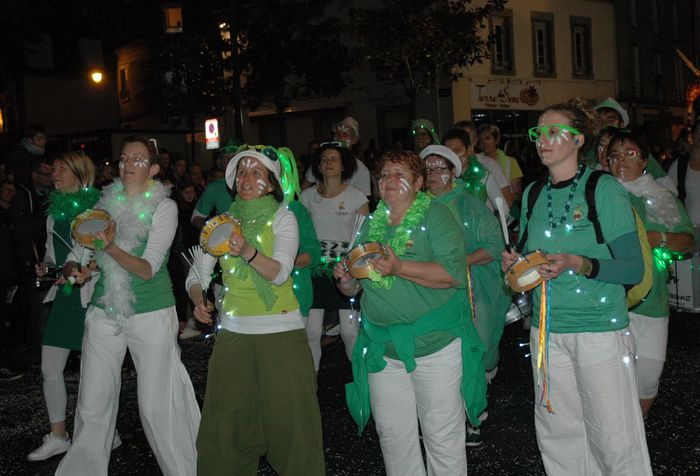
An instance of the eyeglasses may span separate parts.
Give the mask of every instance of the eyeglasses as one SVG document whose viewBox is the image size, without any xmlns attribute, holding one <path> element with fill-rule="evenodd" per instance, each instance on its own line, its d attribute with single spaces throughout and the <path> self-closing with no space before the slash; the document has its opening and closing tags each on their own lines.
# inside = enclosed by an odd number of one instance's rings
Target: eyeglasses
<svg viewBox="0 0 700 476">
<path fill-rule="evenodd" d="M 537 142 L 542 134 L 546 139 L 550 141 L 554 138 L 559 137 L 565 133 L 568 132 L 574 135 L 581 135 L 582 133 L 576 129 L 566 124 L 548 124 L 550 125 L 537 126 L 530 128 L 528 132 L 529 139 L 533 142 Z"/>
<path fill-rule="evenodd" d="M 642 159 L 640 152 L 636 149 L 632 148 L 628 148 L 620 152 L 613 153 L 608 156 L 608 161 L 611 165 L 615 162 L 619 160 L 628 161 L 633 159 L 641 163 Z"/>
<path fill-rule="evenodd" d="M 277 151 L 274 147 L 265 145 L 249 145 L 245 144 L 240 148 L 238 152 L 246 151 L 247 150 L 252 151 L 256 151 L 261 153 L 269 159 L 273 161 L 278 161 L 279 159 Z"/>
<path fill-rule="evenodd" d="M 320 144 L 319 148 L 330 147 L 336 147 L 343 148 L 343 149 L 347 148 L 347 144 L 343 142 L 337 141 L 332 141 L 328 142 L 325 142 Z"/>
<path fill-rule="evenodd" d="M 431 168 L 426 168 L 426 171 L 428 175 L 435 174 L 441 174 L 439 173 L 449 172 L 450 168 L 448 167 L 429 167 Z"/>
</svg>

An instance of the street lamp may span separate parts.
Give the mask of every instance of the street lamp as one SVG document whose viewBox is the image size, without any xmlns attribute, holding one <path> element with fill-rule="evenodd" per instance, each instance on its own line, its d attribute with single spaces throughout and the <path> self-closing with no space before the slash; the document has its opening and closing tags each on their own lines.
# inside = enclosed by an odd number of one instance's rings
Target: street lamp
<svg viewBox="0 0 700 476">
<path fill-rule="evenodd" d="M 90 76 L 93 82 L 97 84 L 101 83 L 101 82 L 103 78 L 103 74 L 101 71 L 95 70 L 96 71 L 92 71 Z"/>
</svg>

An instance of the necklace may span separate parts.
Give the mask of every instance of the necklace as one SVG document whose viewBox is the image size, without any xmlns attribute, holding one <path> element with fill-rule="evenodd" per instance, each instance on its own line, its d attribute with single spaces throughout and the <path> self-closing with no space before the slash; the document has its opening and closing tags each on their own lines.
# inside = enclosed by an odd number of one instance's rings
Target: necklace
<svg viewBox="0 0 700 476">
<path fill-rule="evenodd" d="M 578 166 L 578 170 L 570 187 L 570 191 L 564 207 L 564 211 L 561 217 L 556 220 L 554 218 L 552 204 L 552 196 L 551 191 L 552 187 L 551 180 L 551 176 L 548 177 L 546 186 L 547 194 L 547 202 L 550 228 L 552 230 L 565 223 L 571 207 L 572 200 L 578 185 L 579 180 L 585 171 L 584 164 Z"/>
</svg>

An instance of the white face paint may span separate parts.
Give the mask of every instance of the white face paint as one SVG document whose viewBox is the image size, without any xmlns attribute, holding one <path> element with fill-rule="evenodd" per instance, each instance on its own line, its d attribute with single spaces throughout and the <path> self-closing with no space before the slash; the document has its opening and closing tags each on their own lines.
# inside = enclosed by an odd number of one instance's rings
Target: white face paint
<svg viewBox="0 0 700 476">
<path fill-rule="evenodd" d="M 406 193 L 411 189 L 411 185 L 409 183 L 404 177 L 400 178 L 400 187 L 399 192 L 402 193 Z"/>
<path fill-rule="evenodd" d="M 261 179 L 257 179 L 258 189 L 260 194 L 263 194 L 267 187 L 267 185 L 265 181 Z"/>
<path fill-rule="evenodd" d="M 148 159 L 143 155 L 138 153 L 134 154 L 124 154 L 124 153 L 120 155 L 119 164 L 119 168 L 122 169 L 126 166 L 127 163 L 130 163 L 137 167 L 144 168 L 148 168 Z"/>
<path fill-rule="evenodd" d="M 253 158 L 248 157 L 241 159 L 241 163 L 242 167 L 249 168 L 253 168 L 255 164 L 254 163 L 252 159 Z"/>
<path fill-rule="evenodd" d="M 442 182 L 443 186 L 447 184 L 448 183 L 450 179 L 450 175 L 448 174 L 442 174 L 439 176 Z"/>
</svg>

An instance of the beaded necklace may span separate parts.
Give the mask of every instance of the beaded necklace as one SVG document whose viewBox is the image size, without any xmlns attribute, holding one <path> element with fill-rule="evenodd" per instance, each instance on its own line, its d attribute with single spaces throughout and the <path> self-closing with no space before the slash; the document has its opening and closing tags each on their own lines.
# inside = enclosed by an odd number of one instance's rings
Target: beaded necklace
<svg viewBox="0 0 700 476">
<path fill-rule="evenodd" d="M 548 177 L 546 186 L 547 196 L 547 202 L 550 228 L 552 230 L 565 223 L 570 210 L 571 204 L 580 179 L 585 170 L 585 164 L 580 164 L 577 172 L 571 185 L 571 189 L 564 207 L 564 211 L 561 217 L 555 220 L 553 214 L 551 188 L 552 190 L 551 176 Z"/>
</svg>

